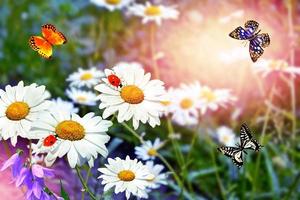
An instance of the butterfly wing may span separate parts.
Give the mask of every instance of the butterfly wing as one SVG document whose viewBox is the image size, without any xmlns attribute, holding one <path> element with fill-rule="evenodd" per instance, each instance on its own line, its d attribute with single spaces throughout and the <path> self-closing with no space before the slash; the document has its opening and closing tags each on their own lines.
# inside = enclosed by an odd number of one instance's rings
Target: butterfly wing
<svg viewBox="0 0 300 200">
<path fill-rule="evenodd" d="M 245 30 L 245 29 L 240 26 L 238 27 L 229 34 L 229 36 L 235 39 L 242 40 L 246 40 L 250 39 L 253 35 L 253 34 Z"/>
<path fill-rule="evenodd" d="M 253 138 L 250 130 L 246 124 L 244 123 L 243 123 L 240 130 L 240 140 L 242 148 L 247 149 L 253 149 L 255 151 L 260 151 L 258 150 L 262 147 L 257 140 Z"/>
<path fill-rule="evenodd" d="M 255 39 L 254 39 L 250 41 L 249 50 L 250 56 L 252 61 L 255 62 L 258 60 L 258 59 L 264 52 L 263 48 L 257 43 Z"/>
<path fill-rule="evenodd" d="M 50 24 L 46 24 L 42 26 L 42 34 L 43 36 L 50 44 L 55 45 L 61 45 L 66 43 L 67 41 L 66 37 L 61 32 L 57 31 L 57 30 L 54 25 Z"/>
<path fill-rule="evenodd" d="M 243 164 L 242 154 L 242 150 L 238 148 L 234 147 L 230 147 L 222 146 L 223 147 L 219 147 L 218 150 L 226 156 L 231 158 L 233 162 L 237 167 L 241 167 Z"/>
<path fill-rule="evenodd" d="M 228 157 L 232 157 L 235 151 L 239 149 L 235 147 L 233 147 L 222 146 L 217 149 L 226 156 Z"/>
<path fill-rule="evenodd" d="M 268 34 L 266 33 L 260 33 L 262 34 L 258 34 L 253 40 L 257 43 L 255 44 L 259 44 L 261 47 L 265 48 L 269 46 L 270 44 L 270 38 Z"/>
<path fill-rule="evenodd" d="M 234 152 L 232 159 L 233 162 L 238 168 L 242 167 L 243 163 L 242 152 L 242 150 L 238 150 Z"/>
<path fill-rule="evenodd" d="M 33 50 L 38 52 L 40 56 L 41 56 L 47 59 L 51 58 L 52 54 L 52 45 L 46 40 L 42 37 L 38 36 L 31 36 L 29 40 L 29 44 L 30 46 Z"/>
<path fill-rule="evenodd" d="M 253 20 L 249 20 L 245 23 L 244 27 L 245 25 L 246 31 L 249 32 L 247 33 L 252 35 L 258 30 L 259 24 L 259 23 Z"/>
</svg>

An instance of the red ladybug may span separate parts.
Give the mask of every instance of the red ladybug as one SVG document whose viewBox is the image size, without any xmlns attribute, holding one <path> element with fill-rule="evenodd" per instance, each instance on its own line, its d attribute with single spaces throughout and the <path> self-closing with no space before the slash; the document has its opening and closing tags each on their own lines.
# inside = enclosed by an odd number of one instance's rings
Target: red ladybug
<svg viewBox="0 0 300 200">
<path fill-rule="evenodd" d="M 50 135 L 46 137 L 43 142 L 44 146 L 48 147 L 53 145 L 57 140 L 55 136 L 54 135 Z"/>
<path fill-rule="evenodd" d="M 113 74 L 112 74 L 107 77 L 110 84 L 116 87 L 120 87 L 118 86 L 122 87 L 121 81 L 119 77 Z"/>
</svg>

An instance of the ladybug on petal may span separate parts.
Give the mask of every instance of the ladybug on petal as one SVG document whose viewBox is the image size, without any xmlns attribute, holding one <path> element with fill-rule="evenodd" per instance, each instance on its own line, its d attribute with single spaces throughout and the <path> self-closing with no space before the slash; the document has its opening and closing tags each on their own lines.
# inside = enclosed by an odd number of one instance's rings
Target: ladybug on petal
<svg viewBox="0 0 300 200">
<path fill-rule="evenodd" d="M 112 74 L 107 77 L 109 83 L 114 86 L 117 87 L 122 87 L 121 80 L 119 77 L 114 74 Z"/>
<path fill-rule="evenodd" d="M 48 136 L 44 139 L 43 144 L 44 146 L 49 147 L 53 145 L 54 145 L 57 140 L 55 136 L 54 135 L 50 135 Z"/>
</svg>

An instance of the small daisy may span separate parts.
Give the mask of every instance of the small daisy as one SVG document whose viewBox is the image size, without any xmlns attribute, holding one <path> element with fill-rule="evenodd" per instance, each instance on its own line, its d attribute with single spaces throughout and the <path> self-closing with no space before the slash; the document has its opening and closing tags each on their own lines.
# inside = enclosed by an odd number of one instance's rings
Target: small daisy
<svg viewBox="0 0 300 200">
<path fill-rule="evenodd" d="M 60 98 L 56 98 L 58 99 L 53 99 L 51 100 L 52 104 L 52 109 L 56 109 L 62 111 L 62 112 L 71 113 L 78 113 L 79 109 L 73 106 L 75 105 L 71 102 L 63 100 Z"/>
<path fill-rule="evenodd" d="M 157 155 L 157 150 L 162 147 L 163 143 L 164 142 L 161 142 L 159 138 L 156 138 L 154 142 L 152 143 L 151 141 L 147 141 L 143 144 L 140 146 L 135 147 L 135 153 L 137 156 L 137 158 L 144 160 L 154 160 Z"/>
<path fill-rule="evenodd" d="M 103 7 L 109 10 L 109 11 L 120 10 L 128 6 L 133 0 L 92 0 L 90 1 L 98 6 Z"/>
<path fill-rule="evenodd" d="M 18 83 L 18 85 L 13 87 L 9 85 L 5 86 L 5 91 L 0 89 L 0 135 L 4 140 L 11 139 L 11 143 L 14 147 L 17 142 L 17 136 L 20 136 L 24 138 L 28 138 L 29 131 L 32 126 L 32 122 L 34 122 L 42 112 L 46 112 L 50 105 L 50 101 L 46 100 L 48 96 L 45 90 L 45 86 L 37 86 L 36 84 L 32 84 L 29 86 L 24 86 L 24 83 L 22 81 Z"/>
<path fill-rule="evenodd" d="M 68 162 L 73 169 L 77 165 L 81 165 L 86 161 L 92 168 L 94 159 L 100 154 L 104 157 L 106 157 L 108 153 L 105 143 L 109 142 L 109 137 L 106 133 L 112 124 L 112 121 L 102 120 L 102 117 L 97 116 L 93 113 L 89 113 L 82 117 L 81 117 L 76 114 L 66 114 L 52 109 L 50 112 L 42 114 L 38 121 L 34 123 L 31 133 L 31 139 L 40 139 L 34 148 L 41 148 L 41 150 L 33 150 L 37 153 L 44 152 L 49 152 L 45 158 L 45 162 L 47 166 L 51 166 L 58 157 L 60 158 L 67 154 Z"/>
<path fill-rule="evenodd" d="M 198 123 L 198 118 L 199 114 L 197 105 L 199 100 L 197 94 L 197 88 L 196 88 L 192 85 L 188 85 L 182 84 L 179 88 L 174 90 L 172 95 L 172 99 L 173 103 L 170 105 L 170 109 L 172 113 L 172 120 L 178 124 L 183 126 L 184 125 L 194 125 Z"/>
<path fill-rule="evenodd" d="M 219 142 L 224 145 L 229 146 L 234 146 L 237 140 L 237 139 L 234 132 L 233 131 L 233 130 L 225 126 L 223 126 L 219 127 L 216 131 L 216 135 L 218 142 Z"/>
<path fill-rule="evenodd" d="M 288 73 L 294 75 L 300 75 L 300 67 L 289 66 L 287 62 L 283 60 L 270 60 L 262 59 L 256 63 L 253 64 L 253 68 L 255 72 L 260 73 L 262 73 L 262 76 L 265 77 L 269 74 L 273 72 L 277 72 Z"/>
<path fill-rule="evenodd" d="M 171 110 L 173 102 L 171 101 L 173 92 L 174 90 L 173 88 L 169 88 L 166 94 L 166 99 L 167 99 L 169 100 L 165 100 L 160 102 L 163 107 L 164 107 L 164 112 L 163 110 L 162 116 L 169 116 L 172 112 L 172 108 Z"/>
<path fill-rule="evenodd" d="M 149 123 L 153 127 L 160 124 L 159 116 L 163 111 L 163 106 L 159 103 L 165 100 L 165 94 L 166 94 L 163 81 L 157 80 L 150 80 L 150 73 L 145 74 L 144 70 L 140 68 L 132 67 L 128 67 L 125 73 L 118 77 L 122 80 L 122 88 L 119 90 L 113 89 L 109 84 L 105 83 L 100 84 L 95 87 L 96 90 L 100 92 L 100 94 L 98 97 L 101 101 L 99 108 L 104 110 L 103 114 L 103 118 L 106 118 L 115 113 L 118 112 L 117 118 L 119 123 L 132 119 L 134 129 L 137 129 L 139 125 L 139 120 L 143 123 Z M 114 71 L 117 71 L 118 69 L 113 68 Z"/>
<path fill-rule="evenodd" d="M 205 114 L 207 110 L 209 110 L 216 111 L 220 106 L 222 107 L 226 107 L 226 104 L 229 103 L 236 101 L 236 97 L 231 94 L 230 90 L 226 89 L 214 89 L 214 90 L 207 86 L 203 86 L 200 90 L 200 96 L 199 94 L 200 101 L 199 106 L 202 114 Z"/>
<path fill-rule="evenodd" d="M 168 175 L 165 173 L 160 173 L 164 170 L 164 166 L 159 164 L 157 164 L 155 165 L 153 161 L 147 161 L 145 165 L 147 166 L 150 173 L 154 175 L 154 178 L 151 180 L 147 180 L 152 184 L 149 187 L 153 189 L 159 188 L 161 184 L 162 185 L 167 185 L 167 180 L 166 182 Z"/>
<path fill-rule="evenodd" d="M 179 15 L 179 12 L 174 8 L 161 5 L 153 5 L 149 2 L 146 2 L 146 5 L 138 4 L 136 4 L 130 7 L 129 10 L 130 13 L 136 16 L 141 17 L 143 18 L 142 23 L 145 24 L 151 21 L 154 21 L 157 25 L 161 25 L 163 19 L 177 19 Z"/>
<path fill-rule="evenodd" d="M 80 89 L 72 88 L 71 89 L 66 91 L 67 96 L 74 102 L 82 105 L 91 106 L 95 106 L 96 104 L 97 98 L 96 94 L 90 91 L 85 91 Z"/>
<path fill-rule="evenodd" d="M 79 87 L 85 87 L 83 86 L 90 88 L 98 84 L 103 76 L 104 76 L 104 73 L 102 71 L 98 70 L 94 67 L 90 69 L 85 69 L 79 68 L 77 72 L 72 73 L 67 79 L 68 82 L 70 82 L 70 86 Z"/>
<path fill-rule="evenodd" d="M 120 192 L 125 192 L 126 198 L 129 199 L 131 194 L 140 198 L 148 198 L 147 189 L 153 183 L 149 182 L 156 177 L 150 173 L 148 167 L 141 162 L 136 159 L 132 160 L 127 155 L 125 160 L 123 160 L 118 157 L 114 159 L 108 158 L 108 164 L 105 164 L 105 168 L 101 168 L 97 169 L 103 174 L 98 177 L 103 179 L 102 184 L 106 186 L 104 186 L 104 192 L 108 191 L 111 188 L 115 186 L 115 193 L 117 194 Z"/>
</svg>

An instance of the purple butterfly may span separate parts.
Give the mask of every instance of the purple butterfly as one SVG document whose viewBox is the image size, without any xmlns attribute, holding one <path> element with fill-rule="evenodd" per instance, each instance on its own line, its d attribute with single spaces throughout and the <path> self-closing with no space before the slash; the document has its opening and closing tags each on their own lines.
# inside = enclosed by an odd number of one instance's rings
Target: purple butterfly
<svg viewBox="0 0 300 200">
<path fill-rule="evenodd" d="M 238 27 L 229 34 L 229 36 L 235 39 L 242 40 L 248 40 L 250 41 L 249 50 L 250 56 L 253 62 L 256 62 L 258 58 L 262 55 L 264 51 L 263 48 L 266 48 L 270 43 L 270 38 L 268 34 L 266 33 L 260 33 L 261 30 L 257 31 L 258 29 L 259 23 L 253 20 L 250 20 L 245 23 L 245 28 L 244 28 L 240 26 Z"/>
</svg>

